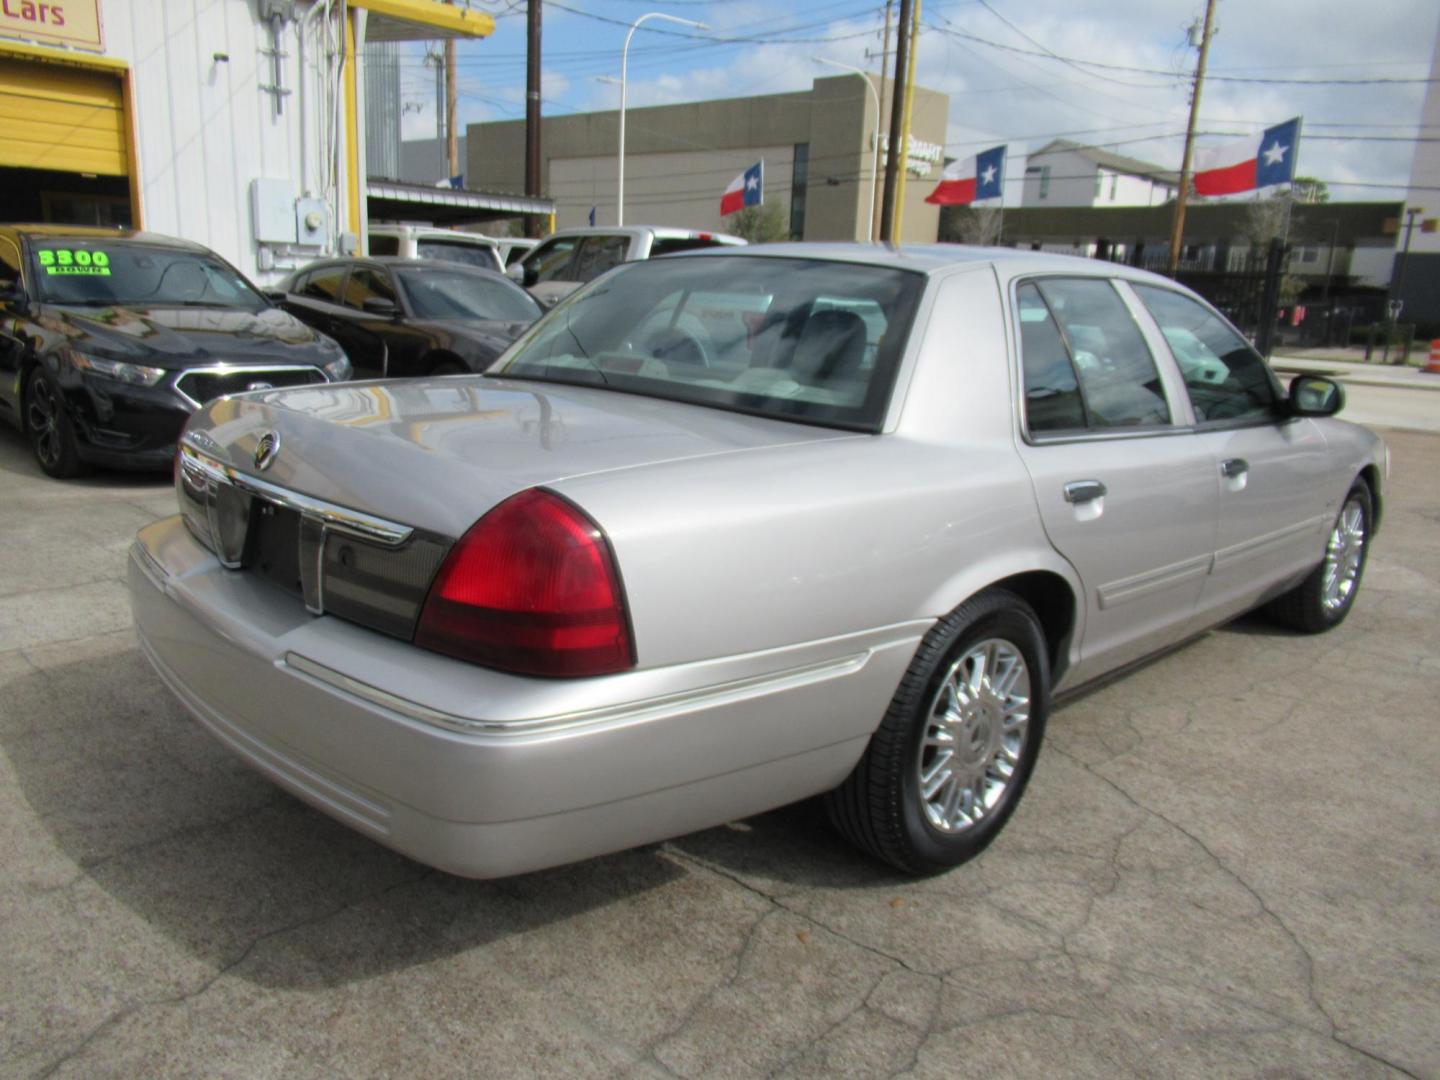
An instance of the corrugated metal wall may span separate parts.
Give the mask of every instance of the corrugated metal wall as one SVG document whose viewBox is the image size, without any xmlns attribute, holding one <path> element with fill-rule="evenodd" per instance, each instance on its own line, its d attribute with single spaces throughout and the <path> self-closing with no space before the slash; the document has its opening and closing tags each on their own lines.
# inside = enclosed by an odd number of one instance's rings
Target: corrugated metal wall
<svg viewBox="0 0 1440 1080">
<path fill-rule="evenodd" d="M 366 45 L 364 58 L 366 143 L 365 143 L 368 176 L 395 180 L 401 178 L 401 139 L 400 46 L 395 43 L 371 43 Z"/>
</svg>

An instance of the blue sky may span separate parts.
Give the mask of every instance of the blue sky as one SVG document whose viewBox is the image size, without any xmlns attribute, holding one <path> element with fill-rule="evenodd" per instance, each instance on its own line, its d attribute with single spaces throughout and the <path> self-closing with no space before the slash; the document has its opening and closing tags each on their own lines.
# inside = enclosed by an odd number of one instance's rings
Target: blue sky
<svg viewBox="0 0 1440 1080">
<path fill-rule="evenodd" d="M 1072 0 L 926 0 L 916 81 L 951 96 L 947 155 L 965 156 L 1000 142 L 1009 143 L 1011 183 L 1019 184 L 1023 154 L 1058 136 L 1099 145 L 1170 168 L 1178 168 L 1195 53 L 1185 42 L 1185 28 L 1203 13 L 1203 0 L 1130 0 L 1078 5 Z M 1201 112 L 1202 146 L 1304 115 L 1299 172 L 1327 180 L 1334 200 L 1403 199 L 1416 138 L 1440 139 L 1440 131 L 1417 128 L 1437 33 L 1440 6 L 1432 0 L 1221 0 Z M 627 25 L 643 13 L 659 11 L 709 24 L 704 32 L 651 20 L 634 36 L 629 62 L 629 106 L 770 93 L 806 88 L 815 76 L 837 73 L 813 60 L 819 56 L 878 71 L 884 0 L 729 0 L 559 0 L 544 7 L 544 101 L 547 115 L 616 107 L 619 88 L 596 77 L 617 77 Z M 472 0 L 471 5 L 498 16 L 493 37 L 458 46 L 462 122 L 524 116 L 525 0 Z M 434 135 L 434 77 L 417 46 L 404 62 L 405 136 Z"/>
</svg>

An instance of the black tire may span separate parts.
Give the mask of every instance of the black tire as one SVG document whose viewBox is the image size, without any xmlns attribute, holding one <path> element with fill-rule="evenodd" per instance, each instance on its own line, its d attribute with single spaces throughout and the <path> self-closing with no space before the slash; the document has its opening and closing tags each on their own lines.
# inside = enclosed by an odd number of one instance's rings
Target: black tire
<svg viewBox="0 0 1440 1080">
<path fill-rule="evenodd" d="M 60 479 L 74 478 L 87 471 L 79 455 L 73 424 L 66 409 L 61 392 L 51 376 L 42 368 L 35 368 L 27 379 L 23 395 L 23 415 L 26 434 L 36 461 L 47 475 Z"/>
<path fill-rule="evenodd" d="M 1000 832 L 1020 801 L 1038 755 L 1048 714 L 1050 677 L 1046 644 L 1039 620 L 1026 602 L 1008 591 L 993 589 L 972 597 L 928 632 L 858 766 L 841 786 L 824 796 L 827 812 L 840 833 L 864 851 L 908 874 L 928 874 L 947 870 L 979 854 Z M 986 782 L 1005 782 L 992 804 L 971 822 L 946 831 L 931 819 L 921 787 L 921 769 L 935 757 L 922 758 L 922 747 L 931 718 L 955 667 L 980 645 L 993 641 L 1005 643 L 1022 658 L 1029 679 L 1028 716 L 1009 776 Z M 995 718 L 978 720 L 956 744 L 978 745 L 976 731 L 998 738 L 1005 728 L 994 728 Z"/>
<path fill-rule="evenodd" d="M 1321 561 L 1302 582 L 1264 607 L 1264 613 L 1273 621 L 1288 628 L 1307 633 L 1322 633 L 1342 623 L 1353 607 L 1367 561 L 1373 521 L 1373 500 L 1368 484 L 1363 480 L 1357 480 L 1348 493 L 1327 540 Z M 1347 561 L 1353 559 L 1354 576 L 1346 587 L 1333 588 L 1329 578 L 1332 568 L 1339 572 L 1343 583 Z M 1358 539 L 1358 550 L 1351 529 L 1354 519 L 1352 510 L 1358 510 L 1361 533 Z"/>
<path fill-rule="evenodd" d="M 465 374 L 471 374 L 470 369 L 460 362 L 452 359 L 442 359 L 431 368 L 430 374 L 439 376 Z"/>
</svg>

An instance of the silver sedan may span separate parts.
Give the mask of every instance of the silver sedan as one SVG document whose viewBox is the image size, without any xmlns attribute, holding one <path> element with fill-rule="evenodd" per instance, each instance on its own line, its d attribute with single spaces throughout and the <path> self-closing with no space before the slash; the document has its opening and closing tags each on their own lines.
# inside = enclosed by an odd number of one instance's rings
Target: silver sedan
<svg viewBox="0 0 1440 1080">
<path fill-rule="evenodd" d="M 161 677 L 209 731 L 254 768 L 326 813 L 409 856 L 467 877 L 514 874 L 674 836 L 821 794 L 838 829 L 865 851 L 909 873 L 937 872 L 980 853 L 1012 815 L 1036 763 L 1052 699 L 1258 606 L 1299 632 L 1328 630 L 1352 609 L 1384 498 L 1387 451 L 1372 433 L 1333 418 L 1344 398 L 1336 383 L 1304 376 L 1283 389 L 1249 344 L 1207 304 L 1169 280 L 1114 264 L 1000 250 L 775 244 L 623 265 L 574 294 L 523 336 L 486 375 L 258 392 L 221 400 L 194 415 L 178 448 L 178 515 L 143 529 L 131 551 L 129 582 L 141 644 Z"/>
</svg>

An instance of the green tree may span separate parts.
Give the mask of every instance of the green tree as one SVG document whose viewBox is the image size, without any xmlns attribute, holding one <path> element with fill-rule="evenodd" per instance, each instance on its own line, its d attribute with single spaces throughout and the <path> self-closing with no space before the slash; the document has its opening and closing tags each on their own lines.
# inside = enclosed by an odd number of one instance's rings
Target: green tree
<svg viewBox="0 0 1440 1080">
<path fill-rule="evenodd" d="M 785 241 L 791 238 L 785 214 L 779 203 L 772 202 L 744 208 L 722 219 L 724 231 L 740 237 L 753 244 Z"/>
<path fill-rule="evenodd" d="M 1300 203 L 1311 204 L 1325 203 L 1329 201 L 1328 185 L 1323 181 L 1313 177 L 1296 176 L 1293 181 L 1293 187 L 1296 201 Z"/>
</svg>

